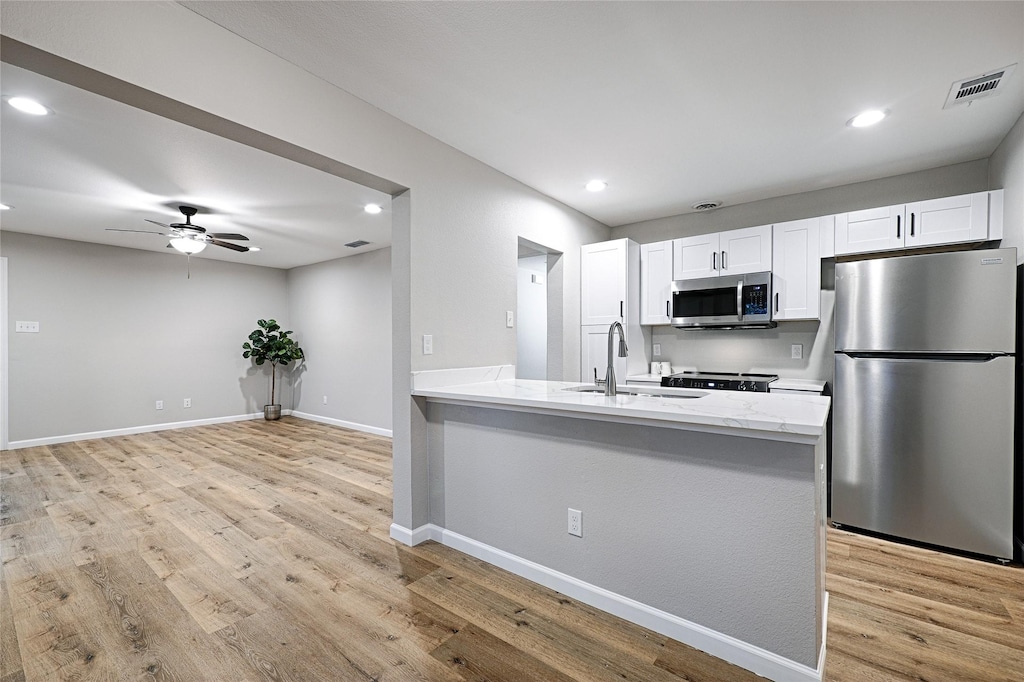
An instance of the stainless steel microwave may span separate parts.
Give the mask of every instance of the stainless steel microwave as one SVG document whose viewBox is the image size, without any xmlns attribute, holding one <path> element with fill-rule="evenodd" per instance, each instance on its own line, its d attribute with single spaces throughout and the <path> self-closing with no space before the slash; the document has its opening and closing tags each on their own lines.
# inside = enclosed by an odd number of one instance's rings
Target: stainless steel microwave
<svg viewBox="0 0 1024 682">
<path fill-rule="evenodd" d="M 739 275 L 729 275 L 689 280 L 674 281 L 672 285 L 671 324 L 679 329 L 700 328 L 767 328 L 777 326 L 772 319 L 772 275 L 769 271 Z"/>
</svg>

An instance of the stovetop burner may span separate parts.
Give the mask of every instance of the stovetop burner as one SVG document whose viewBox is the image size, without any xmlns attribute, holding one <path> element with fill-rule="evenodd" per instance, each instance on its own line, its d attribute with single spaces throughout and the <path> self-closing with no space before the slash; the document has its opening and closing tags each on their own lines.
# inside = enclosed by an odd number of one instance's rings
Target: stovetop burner
<svg viewBox="0 0 1024 682">
<path fill-rule="evenodd" d="M 660 384 L 664 387 L 671 387 L 754 392 L 768 392 L 769 384 L 778 379 L 778 375 L 750 373 L 720 372 L 687 371 L 663 377 Z"/>
</svg>

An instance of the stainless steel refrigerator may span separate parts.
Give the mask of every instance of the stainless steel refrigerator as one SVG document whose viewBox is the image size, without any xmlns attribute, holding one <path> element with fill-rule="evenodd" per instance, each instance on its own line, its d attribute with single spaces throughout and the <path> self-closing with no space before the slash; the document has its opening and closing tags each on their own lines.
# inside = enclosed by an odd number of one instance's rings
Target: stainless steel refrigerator
<svg viewBox="0 0 1024 682">
<path fill-rule="evenodd" d="M 996 249 L 932 254 L 845 262 L 836 264 L 836 337 L 832 479 L 832 523 L 1005 559 L 1013 557 L 1015 331 L 1016 327 L 1016 249 Z"/>
</svg>

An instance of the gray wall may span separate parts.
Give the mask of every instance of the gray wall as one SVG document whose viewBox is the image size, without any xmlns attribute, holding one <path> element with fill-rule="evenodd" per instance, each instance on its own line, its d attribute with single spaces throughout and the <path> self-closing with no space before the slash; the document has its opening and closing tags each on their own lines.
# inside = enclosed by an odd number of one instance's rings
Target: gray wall
<svg viewBox="0 0 1024 682">
<path fill-rule="evenodd" d="M 988 161 L 980 160 L 930 170 L 722 208 L 711 212 L 687 214 L 622 226 L 612 229 L 612 238 L 628 237 L 642 243 L 825 215 L 858 209 L 960 194 L 989 189 Z M 676 366 L 695 367 L 705 370 L 771 372 L 790 378 L 832 381 L 834 341 L 832 319 L 834 300 L 834 264 L 825 261 L 822 266 L 821 322 L 807 321 L 781 322 L 777 328 L 768 330 L 684 331 L 665 326 L 651 327 L 650 344 L 661 344 L 662 355 L 654 359 L 669 360 Z M 791 360 L 791 344 L 803 345 L 803 360 Z M 1016 192 L 1021 192 L 1022 181 L 1018 180 Z"/>
<path fill-rule="evenodd" d="M 1024 113 L 1011 130 L 997 148 L 989 161 L 989 176 L 990 188 L 1004 188 L 1004 236 L 1002 246 L 1017 248 L 1018 265 L 1024 264 Z"/>
<path fill-rule="evenodd" d="M 260 412 L 269 397 L 269 367 L 258 369 L 241 357 L 241 346 L 260 318 L 274 317 L 287 323 L 286 275 L 282 270 L 193 258 L 191 279 L 186 279 L 186 259 L 181 256 L 5 232 L 1 233 L 0 254 L 8 258 L 9 390 L 10 442 L 181 421 L 205 419 Z M 40 333 L 13 333 L 17 320 L 39 321 Z M 281 378 L 280 403 L 290 407 L 290 388 Z M 193 399 L 190 410 L 181 406 L 185 397 Z M 156 400 L 164 400 L 164 410 L 155 410 Z"/>
<path fill-rule="evenodd" d="M 432 522 L 454 532 L 764 648 L 814 668 L 818 656 L 816 610 L 819 526 L 815 516 L 815 447 L 775 441 L 430 403 L 427 411 L 431 427 Z M 583 538 L 567 535 L 567 508 L 582 510 Z"/>
<path fill-rule="evenodd" d="M 289 316 L 307 357 L 304 370 L 296 384 L 294 410 L 313 415 L 389 431 L 392 427 L 391 248 L 386 248 L 291 270 L 287 272 Z"/>
</svg>

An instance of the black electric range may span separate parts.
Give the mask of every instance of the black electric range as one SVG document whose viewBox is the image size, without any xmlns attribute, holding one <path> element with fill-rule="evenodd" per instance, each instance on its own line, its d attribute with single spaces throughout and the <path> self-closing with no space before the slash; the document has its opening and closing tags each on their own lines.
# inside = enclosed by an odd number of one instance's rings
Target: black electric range
<svg viewBox="0 0 1024 682">
<path fill-rule="evenodd" d="M 661 377 L 661 386 L 667 387 L 757 392 L 768 392 L 770 383 L 778 379 L 778 375 L 743 373 L 713 372 L 699 372 L 689 371 Z"/>
</svg>

